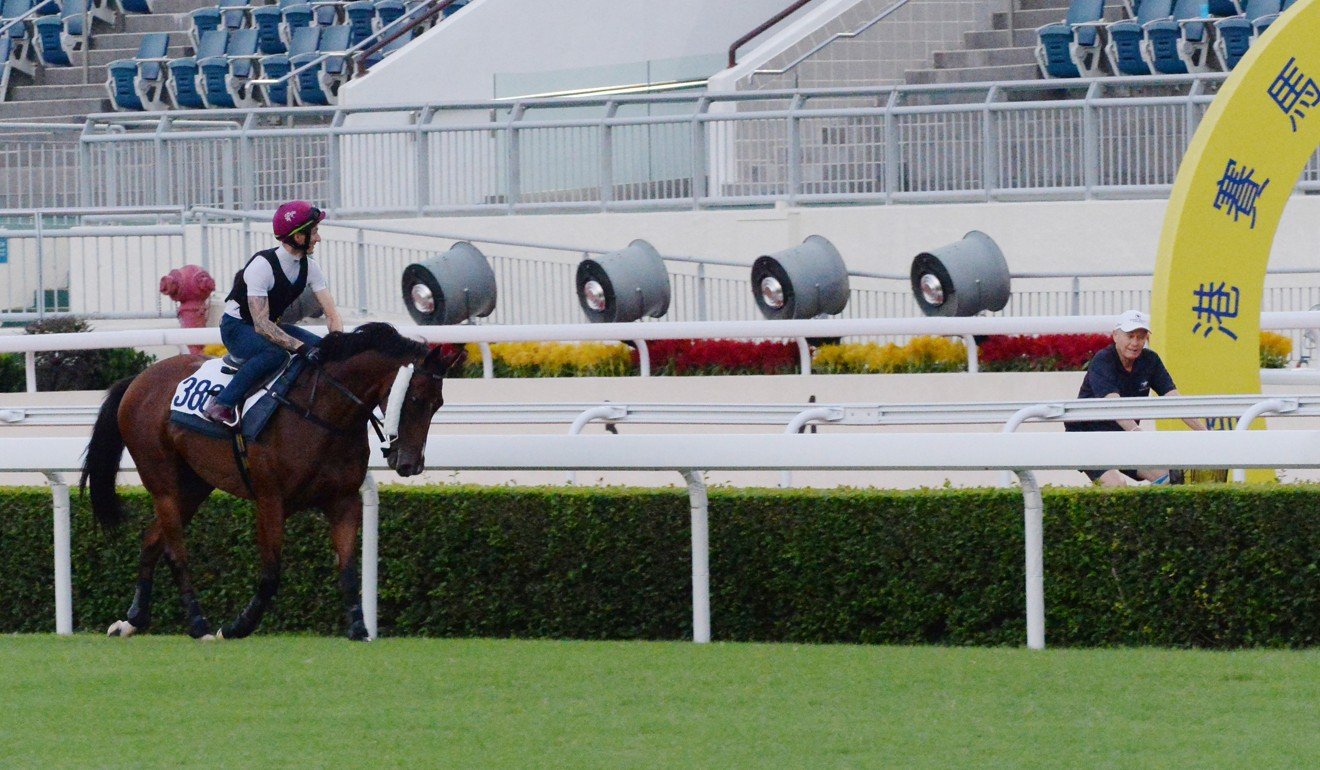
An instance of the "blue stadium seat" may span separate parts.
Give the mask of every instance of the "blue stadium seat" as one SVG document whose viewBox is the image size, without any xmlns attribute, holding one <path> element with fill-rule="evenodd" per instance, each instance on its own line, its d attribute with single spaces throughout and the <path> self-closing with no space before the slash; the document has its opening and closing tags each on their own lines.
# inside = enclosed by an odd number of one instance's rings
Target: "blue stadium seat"
<svg viewBox="0 0 1320 770">
<path fill-rule="evenodd" d="M 457 0 L 457 1 L 446 7 L 442 13 L 443 18 L 447 18 L 462 9 L 468 4 L 468 0 Z"/>
<path fill-rule="evenodd" d="M 1267 14 L 1256 21 L 1254 34 L 1257 37 L 1267 29 L 1270 24 L 1277 18 L 1279 14 Z M 1280 13 L 1286 11 L 1294 4 L 1295 0 L 1283 0 L 1280 7 Z"/>
<path fill-rule="evenodd" d="M 297 29 L 312 25 L 312 9 L 306 2 L 286 2 L 281 0 L 280 7 L 282 15 L 281 32 L 287 46 L 291 46 Z"/>
<path fill-rule="evenodd" d="M 34 8 L 34 0 L 3 0 L 0 6 L 0 35 L 9 41 L 10 52 L 5 61 L 10 69 L 16 69 L 31 76 L 35 71 L 35 62 L 32 52 L 32 43 L 33 37 L 30 33 L 30 24 L 35 17 Z"/>
<path fill-rule="evenodd" d="M 1112 72 L 1119 75 L 1151 75 L 1151 69 L 1146 57 L 1145 34 L 1146 26 L 1157 21 L 1172 18 L 1172 0 L 1141 0 L 1137 6 L 1135 18 L 1113 22 L 1107 28 L 1108 41 L 1106 49 Z"/>
<path fill-rule="evenodd" d="M 1146 26 L 1146 42 L 1149 52 L 1147 57 L 1152 69 L 1161 74 L 1185 74 L 1190 71 L 1207 72 L 1211 70 L 1209 62 L 1210 40 L 1209 24 L 1213 23 L 1213 18 L 1203 16 L 1203 0 L 1176 0 L 1171 18 L 1154 21 Z"/>
<path fill-rule="evenodd" d="M 244 0 L 218 0 L 218 5 L 222 13 L 222 26 L 230 31 L 249 26 L 247 22 L 248 7 L 255 4 Z M 225 9 L 237 9 L 235 10 L 223 10 Z"/>
<path fill-rule="evenodd" d="M 287 52 L 287 45 L 281 33 L 281 25 L 282 15 L 280 9 L 276 6 L 263 6 L 252 9 L 251 14 L 252 25 L 258 32 L 258 49 L 263 55 L 278 54 Z"/>
<path fill-rule="evenodd" d="M 378 20 L 378 28 L 383 29 L 403 15 L 406 9 L 403 0 L 375 0 L 375 7 Z"/>
<path fill-rule="evenodd" d="M 153 13 L 156 0 L 115 0 L 123 13 Z"/>
<path fill-rule="evenodd" d="M 203 83 L 202 95 L 208 107 L 217 108 L 250 107 L 261 106 L 255 91 L 248 83 L 252 78 L 255 69 L 254 64 L 257 59 L 257 30 L 248 28 L 230 31 L 224 55 L 198 59 L 198 65 Z"/>
<path fill-rule="evenodd" d="M 136 58 L 112 61 L 108 66 L 107 90 L 116 109 L 123 110 L 167 110 L 167 90 L 164 84 L 168 70 L 163 66 L 168 48 L 168 32 L 144 34 Z"/>
<path fill-rule="evenodd" d="M 289 80 L 282 80 L 292 71 L 291 57 L 314 53 L 318 45 L 321 32 L 321 28 L 309 25 L 296 29 L 287 54 L 278 54 L 266 56 L 259 59 L 263 79 L 280 80 L 278 84 L 262 86 L 262 100 L 269 106 L 291 106 L 295 103 Z"/>
<path fill-rule="evenodd" d="M 376 11 L 374 3 L 369 0 L 356 0 L 347 4 L 344 9 L 350 30 L 350 45 L 355 45 L 372 36 L 375 31 Z"/>
<path fill-rule="evenodd" d="M 1100 75 L 1103 47 L 1099 31 L 1104 12 L 1104 0 L 1072 0 L 1065 21 L 1043 26 L 1037 29 L 1039 42 L 1036 51 L 1037 61 L 1044 76 L 1058 78 L 1095 77 Z"/>
<path fill-rule="evenodd" d="M 333 103 L 338 87 L 348 76 L 346 56 L 325 56 L 330 53 L 347 51 L 350 32 L 348 25 L 335 25 L 322 28 L 316 52 L 289 57 L 294 69 L 306 64 L 313 65 L 295 76 L 297 102 L 304 105 L 327 105 Z"/>
<path fill-rule="evenodd" d="M 227 45 L 229 33 L 218 29 L 205 32 L 194 56 L 169 60 L 167 66 L 170 73 L 168 88 L 175 106 L 182 109 L 205 109 L 206 105 L 199 82 L 200 69 L 197 63 L 202 60 L 224 55 Z"/>
<path fill-rule="evenodd" d="M 339 18 L 340 0 L 309 0 L 309 4 L 313 13 L 316 25 L 324 27 L 333 26 L 339 23 Z"/>
<path fill-rule="evenodd" d="M 10 70 L 10 56 L 12 48 L 12 44 L 7 36 L 0 36 L 0 102 L 4 102 L 7 98 L 7 94 Z"/>
<path fill-rule="evenodd" d="M 45 66 L 71 66 L 73 52 L 86 48 L 86 35 L 84 29 L 84 15 L 88 8 L 88 0 L 64 0 L 59 14 L 40 17 L 33 23 L 37 40 L 37 56 Z"/>
<path fill-rule="evenodd" d="M 1207 9 L 1210 15 L 1218 17 L 1229 17 L 1243 14 L 1245 10 L 1244 3 L 1240 0 L 1208 0 L 1207 4 Z"/>
<path fill-rule="evenodd" d="M 191 25 L 189 32 L 195 49 L 200 45 L 200 41 L 206 33 L 220 29 L 221 15 L 218 7 L 208 7 L 194 10 L 190 13 Z"/>
<path fill-rule="evenodd" d="M 1257 34 L 1257 25 L 1263 17 L 1279 14 L 1281 7 L 1281 0 L 1248 0 L 1244 14 L 1217 21 L 1215 25 L 1215 52 L 1224 70 L 1232 70 L 1247 51 Z"/>
</svg>

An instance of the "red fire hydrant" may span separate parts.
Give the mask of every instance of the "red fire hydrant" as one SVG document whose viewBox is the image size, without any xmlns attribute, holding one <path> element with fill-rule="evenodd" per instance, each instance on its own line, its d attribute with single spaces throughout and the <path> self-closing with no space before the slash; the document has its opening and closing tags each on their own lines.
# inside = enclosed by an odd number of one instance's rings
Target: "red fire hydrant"
<svg viewBox="0 0 1320 770">
<path fill-rule="evenodd" d="M 167 295 L 179 304 L 176 311 L 181 327 L 188 328 L 206 327 L 208 299 L 217 286 L 211 275 L 201 268 L 194 265 L 187 265 L 182 268 L 172 270 L 160 279 L 160 292 Z M 203 345 L 190 345 L 189 350 L 194 354 L 201 353 Z"/>
</svg>

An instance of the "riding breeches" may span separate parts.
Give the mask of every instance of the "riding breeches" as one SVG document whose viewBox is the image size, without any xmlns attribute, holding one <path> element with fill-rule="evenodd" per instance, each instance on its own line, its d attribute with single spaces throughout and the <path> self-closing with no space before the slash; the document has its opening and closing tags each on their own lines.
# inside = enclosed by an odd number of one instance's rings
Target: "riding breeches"
<svg viewBox="0 0 1320 770">
<path fill-rule="evenodd" d="M 227 406 L 236 406 L 254 386 L 278 370 L 289 353 L 258 334 L 253 326 L 226 314 L 222 319 L 220 327 L 223 344 L 233 356 L 245 360 L 230 382 L 216 397 L 216 401 Z M 318 344 L 321 338 L 307 329 L 291 324 L 280 324 L 280 328 L 294 338 L 312 345 Z"/>
</svg>

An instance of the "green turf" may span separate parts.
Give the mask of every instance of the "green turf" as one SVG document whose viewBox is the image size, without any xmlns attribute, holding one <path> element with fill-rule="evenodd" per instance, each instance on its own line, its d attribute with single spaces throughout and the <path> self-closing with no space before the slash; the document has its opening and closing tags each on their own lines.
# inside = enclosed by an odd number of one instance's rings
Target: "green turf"
<svg viewBox="0 0 1320 770">
<path fill-rule="evenodd" d="M 1012 649 L 393 639 L 363 645 L 336 639 L 260 636 L 239 642 L 199 643 L 178 636 L 110 640 L 94 637 L 0 636 L 0 763 L 5 767 L 656 767 L 1251 767 L 1314 767 L 1320 752 L 1320 651 L 1024 650 Z"/>
</svg>

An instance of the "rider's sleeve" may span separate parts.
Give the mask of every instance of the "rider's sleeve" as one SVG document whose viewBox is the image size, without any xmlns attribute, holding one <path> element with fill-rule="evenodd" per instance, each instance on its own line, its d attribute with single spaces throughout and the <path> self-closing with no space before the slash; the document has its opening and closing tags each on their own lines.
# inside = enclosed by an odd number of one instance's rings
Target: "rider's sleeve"
<svg viewBox="0 0 1320 770">
<path fill-rule="evenodd" d="M 307 284 L 314 293 L 328 289 L 328 284 L 325 278 L 324 274 L 319 265 L 314 259 L 308 259 L 308 267 Z"/>
<path fill-rule="evenodd" d="M 274 276 L 269 263 L 266 259 L 259 258 L 251 261 L 244 271 L 244 280 L 248 296 L 267 296 L 274 285 Z"/>
</svg>

